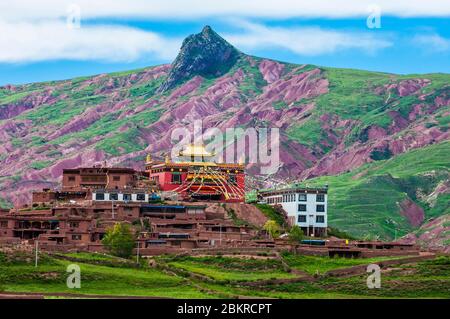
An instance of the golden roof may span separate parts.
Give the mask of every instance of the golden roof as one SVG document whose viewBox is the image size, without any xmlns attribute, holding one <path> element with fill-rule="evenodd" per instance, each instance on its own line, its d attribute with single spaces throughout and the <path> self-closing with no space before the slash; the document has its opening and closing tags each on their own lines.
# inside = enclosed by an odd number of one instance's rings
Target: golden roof
<svg viewBox="0 0 450 319">
<path fill-rule="evenodd" d="M 197 157 L 213 157 L 214 155 L 213 153 L 209 152 L 205 149 L 204 145 L 191 144 L 187 144 L 184 149 L 179 152 L 179 156 L 183 157 L 187 156 L 192 157 L 192 156 Z"/>
</svg>

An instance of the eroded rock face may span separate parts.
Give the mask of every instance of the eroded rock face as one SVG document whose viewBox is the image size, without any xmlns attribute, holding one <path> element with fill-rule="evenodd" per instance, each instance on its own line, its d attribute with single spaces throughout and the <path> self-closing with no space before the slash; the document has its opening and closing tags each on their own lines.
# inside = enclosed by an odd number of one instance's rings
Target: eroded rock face
<svg viewBox="0 0 450 319">
<path fill-rule="evenodd" d="M 284 69 L 284 65 L 280 63 L 273 61 L 268 60 L 264 60 L 259 64 L 259 69 L 262 74 L 265 81 L 270 84 L 280 79 L 282 73 Z"/>
<path fill-rule="evenodd" d="M 431 80 L 427 79 L 406 79 L 408 80 L 403 80 L 396 83 L 389 84 L 378 88 L 374 91 L 378 94 L 391 91 L 398 95 L 402 97 L 408 96 L 414 94 L 431 83 Z"/>
<path fill-rule="evenodd" d="M 400 203 L 400 213 L 401 215 L 406 217 L 411 225 L 415 227 L 420 226 L 422 223 L 424 219 L 424 210 L 410 199 L 406 199 Z"/>
<path fill-rule="evenodd" d="M 45 104 L 51 104 L 55 103 L 58 99 L 52 96 L 53 91 L 50 88 L 41 92 L 31 93 L 19 101 L 0 106 L 0 120 L 5 119 L 9 119 L 14 117 L 28 110 L 39 106 Z"/>
<path fill-rule="evenodd" d="M 450 239 L 450 226 L 448 226 L 450 223 L 450 214 L 447 214 L 431 220 L 422 225 L 418 231 L 409 234 L 400 239 L 399 242 L 416 244 L 422 247 L 422 248 L 445 253 L 450 253 L 450 245 L 447 244 Z"/>
</svg>

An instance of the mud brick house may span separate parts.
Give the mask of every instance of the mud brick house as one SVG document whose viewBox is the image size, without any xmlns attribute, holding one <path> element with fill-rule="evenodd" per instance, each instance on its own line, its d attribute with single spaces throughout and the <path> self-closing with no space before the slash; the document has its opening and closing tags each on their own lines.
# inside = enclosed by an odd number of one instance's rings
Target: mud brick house
<svg viewBox="0 0 450 319">
<path fill-rule="evenodd" d="M 86 189 L 111 188 L 122 189 L 136 185 L 137 179 L 137 173 L 134 169 L 124 168 L 112 168 L 94 167 L 92 168 L 64 169 L 63 171 L 62 190 L 65 191 L 81 190 Z"/>
<path fill-rule="evenodd" d="M 158 188 L 150 182 L 146 183 L 145 173 L 128 168 L 107 168 L 98 166 L 97 167 L 70 169 L 64 169 L 63 174 L 61 188 L 57 190 L 44 189 L 39 192 L 33 192 L 32 197 L 33 204 L 51 204 L 55 202 L 76 201 L 81 201 L 90 199 L 92 191 L 100 189 L 117 190 L 134 188 L 139 187 L 145 187 L 146 191 L 150 191 L 155 192 Z"/>
<path fill-rule="evenodd" d="M 127 168 L 117 168 L 96 166 L 64 170 L 60 189 L 46 189 L 33 193 L 31 205 L 13 209 L 0 211 L 0 240 L 15 240 L 32 243 L 38 239 L 42 249 L 66 251 L 72 249 L 94 251 L 103 250 L 101 241 L 107 229 L 118 222 L 129 223 L 138 235 L 136 240 L 143 253 L 152 254 L 219 245 L 235 245 L 250 240 L 256 232 L 248 226 L 237 226 L 224 215 L 206 213 L 206 204 L 190 202 L 203 199 L 222 202 L 230 201 L 242 202 L 244 198 L 245 177 L 243 164 L 218 164 L 204 160 L 212 156 L 201 147 L 188 149 L 179 157 L 188 159 L 176 163 L 168 160 L 162 163 L 152 162 L 150 155 L 147 159 L 146 171 L 142 172 Z M 160 196 L 166 192 L 179 194 L 184 201 L 166 201 Z M 201 161 L 194 160 L 196 156 L 201 156 Z"/>
<path fill-rule="evenodd" d="M 66 210 L 63 214 L 55 214 L 55 210 L 51 209 L 40 210 L 30 209 L 13 209 L 7 214 L 0 215 L 0 237 L 13 237 L 25 240 L 36 239 L 53 242 L 57 244 L 67 243 L 90 242 L 95 233 L 93 226 L 93 217 L 88 217 L 74 216 L 68 215 Z"/>
</svg>

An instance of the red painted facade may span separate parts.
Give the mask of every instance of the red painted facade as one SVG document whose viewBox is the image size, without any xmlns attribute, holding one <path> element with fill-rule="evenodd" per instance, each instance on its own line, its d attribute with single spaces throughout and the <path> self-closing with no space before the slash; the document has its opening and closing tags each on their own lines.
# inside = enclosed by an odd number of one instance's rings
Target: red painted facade
<svg viewBox="0 0 450 319">
<path fill-rule="evenodd" d="M 146 170 L 149 174 L 150 179 L 159 185 L 160 190 L 164 192 L 176 192 L 185 200 L 193 199 L 206 200 L 214 200 L 230 202 L 243 202 L 245 197 L 245 177 L 244 166 L 240 164 L 224 164 L 193 162 L 185 162 L 179 163 L 167 161 L 165 162 L 149 162 L 146 166 Z"/>
</svg>

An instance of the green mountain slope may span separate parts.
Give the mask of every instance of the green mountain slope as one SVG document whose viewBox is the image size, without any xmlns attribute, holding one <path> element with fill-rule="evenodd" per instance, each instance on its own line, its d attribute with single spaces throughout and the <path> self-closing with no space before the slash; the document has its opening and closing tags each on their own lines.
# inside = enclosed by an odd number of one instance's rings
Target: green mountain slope
<svg viewBox="0 0 450 319">
<path fill-rule="evenodd" d="M 383 239 L 391 239 L 405 235 L 415 229 L 408 219 L 400 214 L 400 203 L 406 200 L 411 200 L 424 210 L 424 222 L 444 214 L 450 214 L 450 194 L 448 193 L 450 172 L 450 140 L 441 143 L 399 155 L 390 159 L 364 165 L 348 173 L 335 176 L 324 176 L 306 181 L 308 186 L 329 184 L 329 224 L 358 237 L 363 237 L 370 233 L 372 239 L 377 236 Z M 441 192 L 435 192 L 441 187 Z"/>
<path fill-rule="evenodd" d="M 392 238 L 396 230 L 400 235 L 416 228 L 430 218 L 448 212 L 448 161 L 443 160 L 439 168 L 435 158 L 444 157 L 448 149 L 450 114 L 450 74 L 403 75 L 285 63 L 246 55 L 233 48 L 207 27 L 203 33 L 189 37 L 173 66 L 164 65 L 129 71 L 57 81 L 0 87 L 0 207 L 26 203 L 30 198 L 31 191 L 57 186 L 63 169 L 78 166 L 88 166 L 107 161 L 110 165 L 142 168 L 144 158 L 149 152 L 156 158 L 163 158 L 171 146 L 170 134 L 175 127 L 192 124 L 195 120 L 202 119 L 206 127 L 216 127 L 224 131 L 227 127 L 279 127 L 281 134 L 280 159 L 283 165 L 271 180 L 287 182 L 304 181 L 319 183 L 330 182 L 330 224 L 357 235 L 378 235 Z M 261 185 L 266 177 L 259 175 L 258 167 L 249 166 L 249 187 Z M 413 202 L 424 209 L 423 220 L 417 216 Z"/>
</svg>

